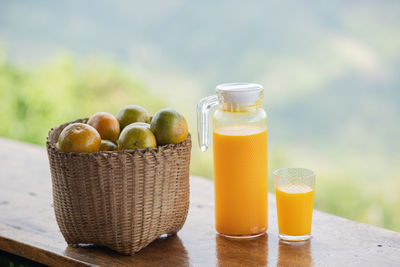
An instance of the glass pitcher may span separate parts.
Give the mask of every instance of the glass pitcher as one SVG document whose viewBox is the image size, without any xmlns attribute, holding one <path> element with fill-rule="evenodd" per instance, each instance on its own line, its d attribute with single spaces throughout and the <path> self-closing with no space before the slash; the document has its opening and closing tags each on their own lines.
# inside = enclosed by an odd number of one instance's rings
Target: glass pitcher
<svg viewBox="0 0 400 267">
<path fill-rule="evenodd" d="M 263 89 L 262 85 L 251 83 L 229 83 L 216 86 L 216 94 L 202 99 L 197 106 L 199 147 L 203 152 L 207 150 L 209 143 L 209 112 L 213 106 L 217 106 L 212 118 L 213 128 L 214 183 L 215 189 L 215 217 L 216 229 L 219 234 L 231 237 L 254 237 L 262 234 L 268 229 L 268 186 L 267 157 L 267 116 L 262 107 Z"/>
</svg>

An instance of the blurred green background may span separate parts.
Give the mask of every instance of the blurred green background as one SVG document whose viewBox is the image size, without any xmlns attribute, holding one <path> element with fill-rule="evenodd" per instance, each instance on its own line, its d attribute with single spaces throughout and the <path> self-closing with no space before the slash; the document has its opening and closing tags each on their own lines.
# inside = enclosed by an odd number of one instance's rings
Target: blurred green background
<svg viewBox="0 0 400 267">
<path fill-rule="evenodd" d="M 263 84 L 265 89 L 264 107 L 269 115 L 269 161 L 271 186 L 273 170 L 281 167 L 298 166 L 314 169 L 317 173 L 316 207 L 321 210 L 362 222 L 400 231 L 400 119 L 400 1 L 297 1 L 293 0 L 271 1 L 157 1 L 29 1 L 0 1 L 0 136 L 44 146 L 48 131 L 51 127 L 77 118 L 89 116 L 98 111 L 106 111 L 116 114 L 119 108 L 127 104 L 140 104 L 152 113 L 161 108 L 172 107 L 182 112 L 189 122 L 192 134 L 196 134 L 195 105 L 200 98 L 213 94 L 215 85 L 225 82 L 250 81 Z M 195 140 L 193 148 L 191 173 L 212 179 L 212 152 L 200 153 Z"/>
</svg>

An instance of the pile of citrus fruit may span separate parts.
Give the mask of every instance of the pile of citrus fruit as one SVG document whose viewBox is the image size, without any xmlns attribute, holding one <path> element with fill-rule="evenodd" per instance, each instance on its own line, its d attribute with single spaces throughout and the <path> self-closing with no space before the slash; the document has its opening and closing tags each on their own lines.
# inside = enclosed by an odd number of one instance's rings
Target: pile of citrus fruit
<svg viewBox="0 0 400 267">
<path fill-rule="evenodd" d="M 64 128 L 59 137 L 57 146 L 60 151 L 67 152 L 83 152 L 88 153 L 102 151 L 108 151 L 128 149 L 134 149 L 156 147 L 157 145 L 176 144 L 185 141 L 188 135 L 188 128 L 187 123 L 182 114 L 173 109 L 163 109 L 158 111 L 153 117 L 142 107 L 135 105 L 129 105 L 122 108 L 115 117 L 111 114 L 106 112 L 99 112 L 90 117 L 87 123 L 73 123 Z"/>
</svg>

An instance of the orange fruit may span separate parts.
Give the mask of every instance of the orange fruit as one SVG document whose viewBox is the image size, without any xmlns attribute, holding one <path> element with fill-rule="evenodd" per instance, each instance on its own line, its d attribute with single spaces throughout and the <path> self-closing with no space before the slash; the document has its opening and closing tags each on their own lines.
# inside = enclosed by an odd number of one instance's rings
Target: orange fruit
<svg viewBox="0 0 400 267">
<path fill-rule="evenodd" d="M 81 123 L 72 123 L 63 129 L 59 137 L 57 146 L 60 151 L 67 152 L 83 152 L 87 153 L 96 152 L 100 150 L 101 137 L 97 130 L 91 126 L 87 124 Z"/>
<path fill-rule="evenodd" d="M 129 105 L 124 107 L 120 110 L 116 116 L 117 120 L 119 121 L 121 130 L 127 126 L 128 125 L 135 122 L 142 122 L 149 123 L 150 121 L 150 115 L 147 111 L 146 109 L 137 105 Z"/>
<path fill-rule="evenodd" d="M 112 114 L 105 112 L 98 112 L 89 118 L 89 119 L 87 123 L 96 129 L 100 135 L 102 139 L 104 139 L 112 141 L 116 141 L 118 138 L 120 131 L 120 126 L 118 121 Z"/>
<path fill-rule="evenodd" d="M 114 143 L 108 140 L 103 139 L 101 140 L 100 151 L 112 151 L 117 150 L 117 145 Z"/>
<path fill-rule="evenodd" d="M 144 148 L 155 147 L 157 146 L 156 139 L 154 135 L 151 130 L 144 126 L 130 124 L 124 128 L 118 140 L 118 150 L 127 149 L 133 149 Z"/>
<path fill-rule="evenodd" d="M 158 145 L 173 144 L 177 144 L 185 141 L 188 135 L 188 128 L 187 123 L 185 119 L 182 114 L 177 111 L 173 109 L 167 108 L 169 109 L 163 109 L 159 111 L 154 115 L 152 119 L 150 128 L 156 137 Z"/>
</svg>

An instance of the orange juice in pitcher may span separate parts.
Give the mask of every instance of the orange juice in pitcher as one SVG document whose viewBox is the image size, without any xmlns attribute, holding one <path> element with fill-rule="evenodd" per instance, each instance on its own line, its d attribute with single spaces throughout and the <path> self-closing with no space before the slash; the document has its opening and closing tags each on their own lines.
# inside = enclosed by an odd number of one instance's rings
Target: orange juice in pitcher
<svg viewBox="0 0 400 267">
<path fill-rule="evenodd" d="M 231 237 L 253 237 L 264 233 L 268 227 L 268 186 L 267 163 L 267 133 L 266 114 L 262 107 L 263 89 L 261 85 L 249 83 L 231 83 L 217 86 L 216 90 L 217 95 L 202 99 L 198 106 L 198 120 L 199 142 L 201 150 L 205 151 L 208 146 L 208 115 L 210 108 L 217 105 L 217 108 L 213 115 L 213 143 L 214 165 L 215 204 L 215 219 L 217 232 L 223 235 Z"/>
</svg>

